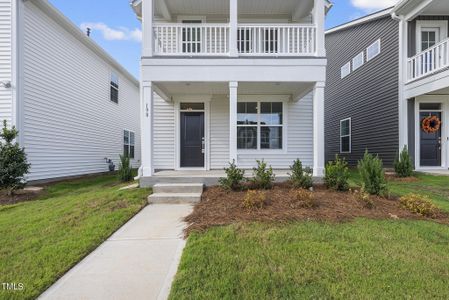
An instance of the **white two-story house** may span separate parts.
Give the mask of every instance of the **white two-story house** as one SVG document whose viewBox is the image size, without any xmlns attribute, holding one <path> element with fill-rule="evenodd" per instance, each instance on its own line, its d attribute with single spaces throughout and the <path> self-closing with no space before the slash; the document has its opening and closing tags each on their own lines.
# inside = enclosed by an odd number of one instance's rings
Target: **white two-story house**
<svg viewBox="0 0 449 300">
<path fill-rule="evenodd" d="M 142 20 L 143 36 L 143 50 L 141 62 L 141 77 L 142 95 L 141 100 L 142 166 L 140 172 L 142 186 L 150 185 L 171 174 L 178 177 L 185 173 L 185 181 L 195 174 L 216 174 L 234 160 L 239 168 L 250 169 L 256 165 L 256 160 L 264 160 L 276 170 L 286 170 L 298 157 L 305 166 L 311 166 L 316 177 L 322 176 L 324 169 L 324 93 L 327 62 L 324 41 L 324 25 L 326 13 L 332 5 L 325 0 L 288 0 L 282 1 L 258 0 L 136 0 L 131 3 L 138 17 Z"/>
</svg>

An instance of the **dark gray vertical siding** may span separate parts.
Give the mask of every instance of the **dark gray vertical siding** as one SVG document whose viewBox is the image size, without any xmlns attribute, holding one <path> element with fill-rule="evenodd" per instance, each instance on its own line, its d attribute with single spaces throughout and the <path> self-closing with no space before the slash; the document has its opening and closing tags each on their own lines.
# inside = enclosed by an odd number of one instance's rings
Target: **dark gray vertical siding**
<svg viewBox="0 0 449 300">
<path fill-rule="evenodd" d="M 347 159 L 352 166 L 363 156 L 365 149 L 377 154 L 383 159 L 386 166 L 391 167 L 397 152 L 399 136 L 398 129 L 398 59 L 399 53 L 398 22 L 388 16 L 383 18 L 326 35 L 326 43 L 328 62 L 327 83 L 325 95 L 325 119 L 326 159 L 331 161 L 340 150 L 339 131 L 340 120 L 352 117 L 352 154 L 340 154 Z M 340 78 L 341 67 L 364 50 L 366 59 L 366 48 L 378 39 L 381 39 L 381 54 L 352 73 L 344 79 Z"/>
<path fill-rule="evenodd" d="M 417 54 L 416 49 L 416 21 L 420 20 L 439 21 L 448 21 L 448 33 L 449 31 L 449 16 L 418 16 L 418 17 L 414 19 L 415 20 L 409 22 L 408 31 L 408 56 L 411 57 Z"/>
<path fill-rule="evenodd" d="M 415 104 L 415 100 L 414 98 L 407 100 L 408 120 L 408 146 L 409 152 L 411 157 L 414 158 L 415 156 Z M 414 163 L 414 159 L 413 159 L 413 163 Z"/>
</svg>

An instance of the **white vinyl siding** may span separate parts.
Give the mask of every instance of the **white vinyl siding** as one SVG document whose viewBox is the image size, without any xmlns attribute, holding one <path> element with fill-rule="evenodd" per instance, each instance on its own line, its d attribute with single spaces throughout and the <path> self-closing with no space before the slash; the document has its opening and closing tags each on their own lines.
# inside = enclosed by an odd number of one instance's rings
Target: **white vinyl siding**
<svg viewBox="0 0 449 300">
<path fill-rule="evenodd" d="M 154 168 L 157 170 L 173 170 L 175 166 L 175 111 L 173 103 L 168 103 L 156 94 L 154 96 L 154 134 L 153 138 L 154 142 L 153 148 L 154 152 L 153 157 Z"/>
<path fill-rule="evenodd" d="M 229 101 L 226 96 L 215 96 L 212 100 L 210 106 L 210 140 L 211 144 L 210 146 L 211 156 L 211 169 L 221 169 L 228 164 L 229 160 Z"/>
<path fill-rule="evenodd" d="M 12 78 L 12 9 L 11 0 L 0 0 L 0 76 L 0 82 L 10 82 Z M 12 92 L 11 88 L 0 87 L 0 125 L 3 126 L 3 120 L 7 120 L 9 124 L 13 121 L 13 105 Z"/>
<path fill-rule="evenodd" d="M 104 158 L 111 158 L 117 167 L 119 163 L 119 154 L 123 154 L 123 129 L 135 132 L 135 159 L 131 161 L 134 167 L 140 166 L 140 133 L 139 88 L 125 76 L 121 76 L 119 105 L 111 102 L 109 84 L 111 66 L 84 44 L 32 3 L 28 0 L 25 4 L 25 14 L 24 59 L 23 64 L 24 72 L 23 93 L 24 117 L 23 140 L 31 167 L 30 180 L 36 180 L 87 174 L 107 171 L 108 167 Z"/>
</svg>

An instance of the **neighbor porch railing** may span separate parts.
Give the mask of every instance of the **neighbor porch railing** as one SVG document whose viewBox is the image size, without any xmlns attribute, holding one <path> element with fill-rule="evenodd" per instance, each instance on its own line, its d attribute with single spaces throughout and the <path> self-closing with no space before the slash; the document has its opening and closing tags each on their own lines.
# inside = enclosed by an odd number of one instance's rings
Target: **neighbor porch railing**
<svg viewBox="0 0 449 300">
<path fill-rule="evenodd" d="M 192 24 L 174 23 L 170 24 L 154 24 L 154 51 L 155 55 L 166 56 L 226 56 L 230 55 L 231 45 L 235 48 L 239 56 L 312 56 L 316 55 L 316 25 L 310 24 L 239 24 L 237 28 L 237 40 L 230 41 L 230 28 L 229 24 L 212 24 L 208 23 L 198 24 Z"/>
<path fill-rule="evenodd" d="M 432 74 L 441 70 L 445 68 L 449 67 L 449 38 L 424 51 L 419 53 L 413 57 L 408 59 L 407 69 L 408 77 L 408 81 L 412 81 Z"/>
</svg>

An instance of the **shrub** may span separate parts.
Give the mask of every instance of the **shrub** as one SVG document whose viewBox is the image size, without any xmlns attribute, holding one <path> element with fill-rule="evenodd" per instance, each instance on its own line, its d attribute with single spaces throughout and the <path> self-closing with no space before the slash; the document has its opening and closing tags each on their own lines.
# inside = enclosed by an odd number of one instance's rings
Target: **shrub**
<svg viewBox="0 0 449 300">
<path fill-rule="evenodd" d="M 349 185 L 348 181 L 350 176 L 347 162 L 343 159 L 336 155 L 335 161 L 330 162 L 326 164 L 325 171 L 325 176 L 324 180 L 327 187 L 339 191 L 346 191 L 349 189 Z"/>
<path fill-rule="evenodd" d="M 402 151 L 398 154 L 395 160 L 394 165 L 395 171 L 397 175 L 398 176 L 402 178 L 411 177 L 413 174 L 413 165 L 412 160 L 408 151 L 407 147 L 405 146 Z"/>
<path fill-rule="evenodd" d="M 12 195 L 15 190 L 25 187 L 25 175 L 29 172 L 30 165 L 27 161 L 27 156 L 24 149 L 20 147 L 18 143 L 14 141 L 18 134 L 18 132 L 15 127 L 8 129 L 6 119 L 3 124 L 3 128 L 0 134 L 0 189 L 8 189 L 8 195 Z"/>
<path fill-rule="evenodd" d="M 362 187 L 360 190 L 360 191 L 355 190 L 354 193 L 355 196 L 358 201 L 366 208 L 371 209 L 375 207 L 374 202 L 371 197 L 369 193 Z"/>
<path fill-rule="evenodd" d="M 314 196 L 313 192 L 308 191 L 303 189 L 299 189 L 297 190 L 292 190 L 291 193 L 291 199 L 290 203 L 292 208 L 314 208 L 318 206 L 318 204 Z"/>
<path fill-rule="evenodd" d="M 266 203 L 266 197 L 265 192 L 262 191 L 250 190 L 248 191 L 247 191 L 243 200 L 243 206 L 247 209 L 253 210 L 254 209 L 260 209 L 265 207 Z"/>
<path fill-rule="evenodd" d="M 362 160 L 360 160 L 358 164 L 358 168 L 363 185 L 363 187 L 369 194 L 374 195 L 384 196 L 388 194 L 388 189 L 384 173 L 382 160 L 377 156 L 370 154 L 366 151 Z"/>
<path fill-rule="evenodd" d="M 275 178 L 272 167 L 267 167 L 267 165 L 263 160 L 261 161 L 257 160 L 257 168 L 253 168 L 253 174 L 254 178 L 252 179 L 252 183 L 254 184 L 256 188 L 263 189 L 271 189 L 273 185 Z"/>
<path fill-rule="evenodd" d="M 312 187 L 313 185 L 312 173 L 312 169 L 307 167 L 308 168 L 303 168 L 302 162 L 298 159 L 297 160 L 296 159 L 291 167 L 290 165 L 291 174 L 289 174 L 290 176 L 290 180 L 292 183 L 294 187 L 299 188 L 308 189 Z"/>
<path fill-rule="evenodd" d="M 119 173 L 119 179 L 123 182 L 128 182 L 133 180 L 132 168 L 130 162 L 130 158 L 126 155 L 120 155 L 120 161 L 119 170 L 118 175 Z"/>
<path fill-rule="evenodd" d="M 427 196 L 415 194 L 411 193 L 400 198 L 401 205 L 411 212 L 417 214 L 424 216 L 431 217 L 435 216 L 437 210 L 436 206 L 432 203 L 431 199 Z"/>
<path fill-rule="evenodd" d="M 220 178 L 219 180 L 219 184 L 225 189 L 236 190 L 241 189 L 241 185 L 244 179 L 244 177 L 245 171 L 238 168 L 236 167 L 235 160 L 231 163 L 229 163 L 229 167 L 224 169 L 227 176 L 226 178 Z"/>
</svg>

